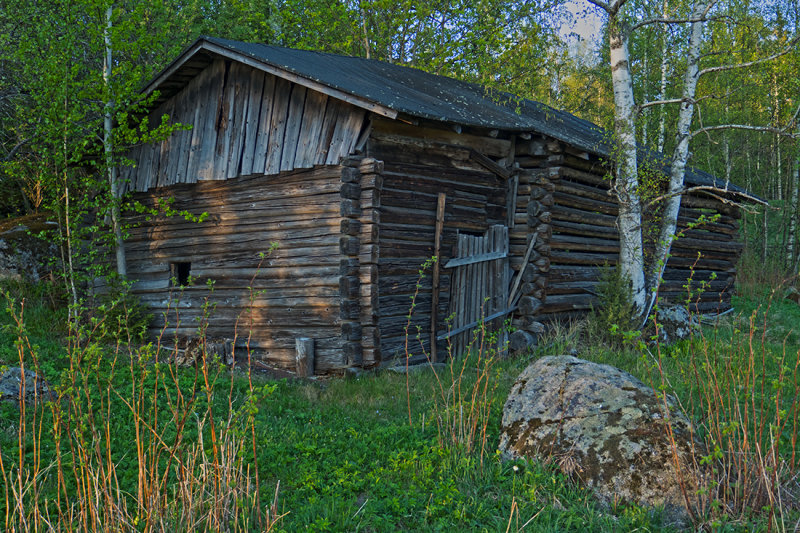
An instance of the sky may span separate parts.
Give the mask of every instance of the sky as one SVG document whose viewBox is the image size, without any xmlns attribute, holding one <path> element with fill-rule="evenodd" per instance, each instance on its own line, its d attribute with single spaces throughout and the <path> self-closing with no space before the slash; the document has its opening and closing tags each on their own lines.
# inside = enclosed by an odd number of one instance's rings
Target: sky
<svg viewBox="0 0 800 533">
<path fill-rule="evenodd" d="M 562 20 L 559 34 L 569 42 L 573 42 L 579 38 L 585 41 L 589 41 L 593 45 L 597 45 L 600 37 L 600 32 L 604 19 L 599 8 L 592 5 L 586 0 L 570 0 L 565 4 L 566 13 Z"/>
</svg>

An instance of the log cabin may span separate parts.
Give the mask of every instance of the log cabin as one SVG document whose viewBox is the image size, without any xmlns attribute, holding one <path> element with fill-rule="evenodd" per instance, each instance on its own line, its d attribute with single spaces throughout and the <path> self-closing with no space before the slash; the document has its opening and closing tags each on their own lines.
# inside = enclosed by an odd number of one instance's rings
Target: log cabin
<svg viewBox="0 0 800 533">
<path fill-rule="evenodd" d="M 475 326 L 509 319 L 517 330 L 537 335 L 548 321 L 577 317 L 592 309 L 601 267 L 615 264 L 618 256 L 617 206 L 609 186 L 610 136 L 598 126 L 542 104 L 412 68 L 367 59 L 203 37 L 192 44 L 145 88 L 156 95 L 149 121 L 157 124 L 165 114 L 171 122 L 187 125 L 162 141 L 134 146 L 128 155 L 134 164 L 121 170 L 128 196 L 155 211 L 167 201 L 174 210 L 207 215 L 201 223 L 178 216 L 127 214 L 132 227 L 125 243 L 133 292 L 153 310 L 152 335 L 196 336 L 200 320 L 208 336 L 235 339 L 237 359 L 251 353 L 256 363 L 294 370 L 298 352 L 307 353 L 312 339 L 314 362 L 303 372 L 330 373 L 350 367 L 370 367 L 400 356 L 440 359 L 464 349 Z M 740 215 L 733 203 L 750 198 L 747 192 L 699 170 L 689 171 L 679 222 L 683 234 L 674 245 L 661 294 L 677 300 L 686 294 L 687 279 L 705 287 L 691 302 L 698 312 L 717 312 L 729 309 L 737 259 L 743 246 L 736 238 Z M 713 215 L 713 220 L 696 227 L 695 220 Z"/>
</svg>

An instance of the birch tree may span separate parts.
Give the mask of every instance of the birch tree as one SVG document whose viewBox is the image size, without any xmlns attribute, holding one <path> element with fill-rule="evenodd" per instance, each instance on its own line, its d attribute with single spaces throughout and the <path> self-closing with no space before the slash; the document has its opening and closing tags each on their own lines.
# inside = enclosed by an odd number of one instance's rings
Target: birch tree
<svg viewBox="0 0 800 533">
<path fill-rule="evenodd" d="M 776 52 L 750 61 L 715 66 L 702 69 L 700 63 L 703 56 L 704 27 L 718 0 L 694 0 L 688 14 L 669 17 L 664 9 L 659 17 L 632 21 L 622 15 L 622 9 L 630 0 L 607 2 L 600 0 L 586 0 L 605 11 L 608 17 L 609 52 L 615 105 L 615 181 L 614 188 L 619 204 L 618 228 L 620 237 L 620 265 L 622 274 L 631 282 L 633 302 L 646 316 L 655 301 L 656 295 L 675 235 L 689 156 L 691 139 L 698 134 L 730 129 L 787 133 L 772 126 L 757 126 L 746 124 L 716 124 L 691 130 L 696 112 L 698 82 L 703 75 L 753 67 L 769 62 L 791 51 L 797 43 L 796 37 Z M 663 205 L 659 206 L 659 228 L 652 259 L 645 265 L 642 241 L 642 197 L 638 179 L 636 135 L 636 114 L 648 106 L 678 104 L 677 125 L 673 150 L 670 160 L 669 179 Z M 639 28 L 653 24 L 688 24 L 690 31 L 685 56 L 685 68 L 680 98 L 660 100 L 637 105 L 634 98 L 628 43 L 632 32 Z M 652 295 L 646 304 L 646 291 Z"/>
</svg>

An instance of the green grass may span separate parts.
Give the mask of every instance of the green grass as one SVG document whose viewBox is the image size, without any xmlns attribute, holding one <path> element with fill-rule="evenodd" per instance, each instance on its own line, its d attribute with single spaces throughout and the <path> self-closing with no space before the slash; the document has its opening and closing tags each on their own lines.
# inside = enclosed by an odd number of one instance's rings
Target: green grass
<svg viewBox="0 0 800 533">
<path fill-rule="evenodd" d="M 255 380 L 257 386 L 275 387 L 257 403 L 254 419 L 257 464 L 260 473 L 262 507 L 271 503 L 276 485 L 280 481 L 279 511 L 288 513 L 278 524 L 279 531 L 516 531 L 526 524 L 525 531 L 625 531 L 641 528 L 659 530 L 659 518 L 636 508 L 600 509 L 587 490 L 575 485 L 550 466 L 524 462 L 503 463 L 495 452 L 483 458 L 456 448 L 441 445 L 436 424 L 437 381 L 430 370 L 410 374 L 411 425 L 409 419 L 405 375 L 386 371 L 347 378 L 323 379 L 315 382 Z M 110 350 L 85 363 L 93 366 L 88 379 L 69 392 L 86 408 L 92 403 L 99 427 L 107 420 L 112 438 L 110 450 L 123 491 L 135 495 L 137 475 L 133 416 L 123 400 L 132 397 L 130 363 L 120 357 L 114 366 Z M 44 375 L 51 383 L 71 384 L 64 344 L 54 340 L 52 331 L 39 329 L 29 334 Z M 134 371 L 152 372 L 142 381 L 144 389 L 158 388 L 165 435 L 170 437 L 167 396 L 175 398 L 177 389 L 200 395 L 193 410 L 200 414 L 207 408 L 192 369 L 181 369 L 176 383 L 153 378 L 152 367 L 134 365 Z M 507 360 L 493 366 L 497 384 L 488 431 L 489 449 L 496 449 L 502 407 L 507 391 L 528 360 Z M 250 390 L 246 377 L 240 370 L 231 375 L 225 371 L 219 374 L 211 407 L 220 421 L 227 417 L 229 396 L 235 409 L 244 404 Z M 18 412 L 15 406 L 0 404 L 0 446 L 6 466 L 16 462 Z M 0 338 L 3 364 L 16 364 L 15 334 L 5 313 Z M 54 457 L 53 432 L 44 431 L 39 439 L 43 457 Z M 45 428 L 53 424 L 47 407 L 36 413 Z M 189 424 L 184 435 L 187 443 L 198 438 L 199 429 Z M 44 483 L 42 498 L 55 498 L 54 482 Z M 33 442 L 28 438 L 25 452 L 32 462 Z M 32 310 L 30 315 L 47 314 L 46 309 Z M 151 395 L 144 395 L 146 408 Z M 462 384 L 468 388 L 472 376 Z M 247 462 L 254 463 L 250 450 Z M 29 424 L 35 413 L 28 412 Z"/>
<path fill-rule="evenodd" d="M 262 509 L 272 502 L 276 485 L 280 482 L 278 510 L 288 514 L 276 525 L 278 531 L 520 531 L 591 531 L 663 531 L 660 516 L 632 506 L 606 510 L 594 503 L 591 493 L 570 481 L 550 466 L 537 463 L 503 462 L 492 452 L 481 461 L 479 455 L 440 443 L 436 422 L 438 385 L 430 370 L 410 374 L 411 424 L 409 420 L 405 374 L 385 372 L 307 382 L 292 380 L 272 381 L 256 376 L 256 388 L 266 388 L 252 412 L 256 453 L 244 446 L 245 464 L 258 465 Z M 123 491 L 134 497 L 138 472 L 132 414 L 123 400 L 132 397 L 130 364 L 123 356 L 114 365 L 110 347 L 85 362 L 93 366 L 88 379 L 70 392 L 85 405 L 105 403 L 105 409 L 93 413 L 100 423 L 108 422 L 112 441 L 109 449 Z M 497 385 L 487 430 L 490 451 L 496 448 L 503 402 L 514 380 L 532 358 L 578 349 L 581 357 L 617 366 L 658 387 L 655 361 L 658 354 L 634 349 L 611 350 L 581 341 L 577 335 L 563 333 L 531 356 L 498 362 L 492 369 Z M 62 329 L 51 327 L 64 319 L 63 312 L 52 308 L 45 297 L 31 298 L 25 311 L 30 327 L 29 336 L 40 361 L 41 371 L 50 382 L 69 386 L 70 379 Z M 169 413 L 168 398 L 175 398 L 179 389 L 188 397 L 197 396 L 193 410 L 200 415 L 208 408 L 204 390 L 193 369 L 180 369 L 176 381 L 155 378 L 152 365 L 132 366 L 136 372 L 144 372 L 143 389 L 159 391 L 157 395 L 143 395 L 145 408 L 155 396 L 158 412 Z M 242 410 L 251 391 L 245 373 L 220 371 L 210 405 L 217 420 L 225 420 L 231 407 Z M 765 337 L 768 353 L 782 353 L 784 338 L 788 349 L 797 351 L 797 339 L 790 330 L 800 316 L 800 307 L 783 300 L 772 305 Z M 688 402 L 696 392 L 691 384 L 688 352 L 699 345 L 686 342 L 661 350 L 662 366 L 680 399 Z M 15 406 L 0 404 L 0 448 L 6 466 L 16 461 L 18 412 Z M 6 312 L 0 316 L 0 364 L 15 364 L 17 335 Z M 729 344 L 745 322 L 730 316 L 716 332 L 707 329 L 703 339 Z M 769 521 L 756 515 L 753 519 L 718 520 L 718 530 L 766 530 Z M 735 305 L 745 318 L 759 306 L 758 298 L 735 299 Z M 201 430 L 191 418 L 183 435 L 187 446 L 200 438 Z M 51 457 L 55 446 L 52 432 L 41 433 L 42 457 Z M 45 428 L 51 427 L 50 412 L 46 407 L 36 413 Z M 176 434 L 165 414 L 160 423 L 166 437 Z M 41 498 L 55 497 L 53 481 L 44 483 Z M 32 458 L 33 444 L 28 436 L 24 453 Z M 470 375 L 462 385 L 467 388 L 475 377 Z M 210 444 L 207 432 L 202 432 L 206 447 Z M 768 367 L 768 373 L 777 374 L 777 367 Z"/>
</svg>

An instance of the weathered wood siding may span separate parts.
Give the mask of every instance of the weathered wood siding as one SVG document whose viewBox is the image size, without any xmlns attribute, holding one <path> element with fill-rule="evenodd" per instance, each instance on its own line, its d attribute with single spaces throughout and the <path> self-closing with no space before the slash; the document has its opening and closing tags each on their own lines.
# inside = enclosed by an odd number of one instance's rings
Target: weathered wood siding
<svg viewBox="0 0 800 533">
<path fill-rule="evenodd" d="M 233 178 L 223 182 L 203 182 L 177 185 L 135 194 L 133 198 L 149 208 L 158 209 L 157 201 L 174 198 L 171 208 L 196 214 L 209 213 L 208 218 L 200 223 L 186 221 L 182 216 L 158 216 L 154 218 L 132 213 L 130 220 L 139 223 L 126 242 L 130 278 L 136 280 L 133 290 L 156 315 L 150 332 L 156 337 L 167 320 L 166 340 L 175 336 L 196 336 L 206 297 L 210 303 L 206 334 L 211 337 L 236 338 L 240 357 L 249 335 L 254 355 L 282 367 L 293 368 L 296 336 L 315 339 L 317 372 L 348 366 L 342 327 L 340 292 L 343 224 L 342 167 L 326 166 L 315 169 L 277 175 Z M 189 263 L 194 284 L 181 290 L 170 283 L 170 264 Z M 258 255 L 268 252 L 273 241 L 278 247 L 262 260 Z M 213 294 L 207 284 L 213 282 Z"/>
<path fill-rule="evenodd" d="M 511 148 L 511 141 L 424 125 L 417 126 L 374 118 L 367 148 L 368 155 L 384 162 L 380 196 L 377 274 L 378 308 L 375 319 L 373 338 L 380 339 L 380 358 L 386 359 L 403 354 L 405 341 L 405 326 L 422 265 L 434 255 L 434 241 L 438 193 L 445 192 L 446 200 L 440 259 L 443 264 L 453 256 L 457 232 L 483 234 L 490 225 L 505 222 L 505 181 L 475 161 L 472 151 L 494 158 L 507 157 Z M 431 275 L 429 269 L 420 284 L 409 334 L 409 350 L 414 355 L 422 355 L 416 331 L 418 325 L 425 350 L 430 346 Z M 441 270 L 438 331 L 447 330 L 450 289 L 450 271 Z M 439 353 L 446 354 L 446 347 L 442 343 Z"/>
<path fill-rule="evenodd" d="M 122 175 L 130 191 L 146 191 L 152 188 L 209 180 L 223 180 L 246 175 L 271 174 L 318 165 L 335 164 L 354 151 L 365 115 L 365 110 L 237 62 L 216 59 L 181 90 L 151 113 L 148 120 L 152 127 L 159 124 L 165 114 L 171 123 L 192 126 L 175 132 L 164 141 L 135 146 L 128 156 L 136 162 L 135 167 L 123 167 Z"/>
</svg>

